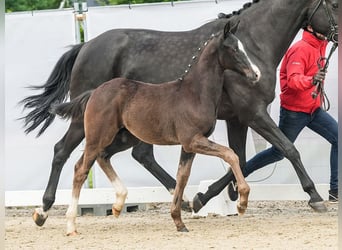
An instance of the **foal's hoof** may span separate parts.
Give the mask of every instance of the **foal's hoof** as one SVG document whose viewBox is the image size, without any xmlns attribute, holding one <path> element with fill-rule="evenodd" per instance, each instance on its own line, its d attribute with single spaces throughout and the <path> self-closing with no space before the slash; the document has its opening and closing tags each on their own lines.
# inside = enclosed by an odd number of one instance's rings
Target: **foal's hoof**
<svg viewBox="0 0 342 250">
<path fill-rule="evenodd" d="M 322 213 L 327 212 L 327 208 L 324 203 L 323 201 L 313 202 L 309 201 L 308 203 L 311 208 L 316 212 Z"/>
<path fill-rule="evenodd" d="M 247 206 L 239 204 L 238 203 L 237 208 L 239 215 L 243 215 L 245 212 L 247 208 Z"/>
<path fill-rule="evenodd" d="M 43 225 L 48 217 L 48 214 L 47 213 L 42 211 L 42 209 L 35 209 L 35 210 L 32 215 L 32 217 L 37 226 L 43 226 Z"/>
<path fill-rule="evenodd" d="M 77 236 L 78 234 L 78 232 L 76 231 L 72 231 L 74 232 L 67 233 L 67 236 Z"/>
<path fill-rule="evenodd" d="M 121 212 L 121 210 L 116 209 L 113 205 L 112 210 L 112 212 L 115 217 L 118 218 Z"/>
<path fill-rule="evenodd" d="M 200 193 L 197 193 L 193 199 L 193 209 L 196 214 L 203 206 L 204 206 L 201 200 L 200 199 L 200 198 L 203 194 L 199 192 Z"/>
<path fill-rule="evenodd" d="M 177 231 L 182 232 L 189 232 L 189 231 L 185 226 L 179 229 L 177 229 Z"/>
</svg>

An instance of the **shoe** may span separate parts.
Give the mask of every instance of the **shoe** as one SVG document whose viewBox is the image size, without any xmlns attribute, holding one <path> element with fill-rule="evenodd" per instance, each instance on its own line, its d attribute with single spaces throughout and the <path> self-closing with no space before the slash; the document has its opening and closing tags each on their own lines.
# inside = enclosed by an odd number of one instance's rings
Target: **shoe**
<svg viewBox="0 0 342 250">
<path fill-rule="evenodd" d="M 329 202 L 332 203 L 338 203 L 338 190 L 329 190 Z"/>
<path fill-rule="evenodd" d="M 237 185 L 234 181 L 230 181 L 232 182 L 229 182 L 228 187 L 228 195 L 231 201 L 236 201 L 238 198 L 238 189 Z"/>
</svg>

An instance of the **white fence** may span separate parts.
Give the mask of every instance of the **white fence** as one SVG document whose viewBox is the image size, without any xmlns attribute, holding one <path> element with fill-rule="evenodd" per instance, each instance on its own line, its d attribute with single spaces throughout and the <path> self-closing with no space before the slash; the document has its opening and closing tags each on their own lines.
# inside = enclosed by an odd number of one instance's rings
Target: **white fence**
<svg viewBox="0 0 342 250">
<path fill-rule="evenodd" d="M 35 133 L 25 135 L 22 128 L 22 123 L 16 119 L 22 116 L 22 107 L 18 106 L 18 102 L 25 97 L 36 93 L 28 90 L 26 86 L 41 84 L 46 80 L 60 56 L 67 50 L 67 46 L 75 43 L 74 21 L 72 9 L 62 11 L 46 11 L 8 14 L 5 18 L 6 59 L 5 80 L 6 111 L 5 133 L 5 164 L 6 176 L 5 181 L 6 205 L 15 204 L 12 199 L 17 194 L 25 195 L 22 191 L 39 194 L 40 198 L 47 183 L 50 171 L 54 145 L 65 133 L 70 123 L 57 119 L 40 138 L 35 138 Z M 88 35 L 90 39 L 109 29 L 116 28 L 147 28 L 161 30 L 186 30 L 195 28 L 215 18 L 219 12 L 230 12 L 241 8 L 245 0 L 211 1 L 175 2 L 173 6 L 169 3 L 142 5 L 133 5 L 132 10 L 125 6 L 89 8 L 87 16 Z M 315 183 L 322 184 L 325 196 L 330 173 L 329 162 L 329 144 L 309 130 L 305 130 L 295 144 L 301 153 L 303 162 Z M 112 160 L 119 175 L 127 186 L 134 189 L 138 187 L 158 188 L 162 185 L 132 158 L 129 150 L 113 156 Z M 299 180 L 287 159 L 267 167 L 250 176 L 248 180 L 253 183 L 270 185 L 277 184 L 293 184 L 298 187 Z M 217 179 L 225 173 L 228 165 L 216 158 L 198 155 L 195 159 L 189 185 L 194 186 L 198 185 L 201 180 L 210 179 Z M 170 175 L 175 176 L 179 154 L 179 146 L 155 146 L 155 159 L 161 164 Z M 326 90 L 332 105 L 330 113 L 337 119 L 337 51 L 332 57 L 326 82 L 328 82 Z M 60 190 L 69 190 L 72 184 L 73 166 L 81 153 L 83 145 L 79 145 L 65 165 L 58 186 Z M 219 121 L 211 139 L 219 143 L 227 145 L 227 137 L 224 122 Z M 260 138 L 251 131 L 248 131 L 247 159 L 256 154 L 256 144 L 260 145 Z M 103 173 L 96 167 L 94 180 L 96 188 L 108 188 L 110 185 Z M 276 98 L 270 108 L 271 115 L 277 123 L 279 112 L 278 86 Z M 266 142 L 263 148 L 270 146 Z M 296 40 L 302 35 L 298 34 Z M 40 200 L 34 203 L 40 204 Z M 28 203 L 30 198 L 26 197 Z"/>
</svg>

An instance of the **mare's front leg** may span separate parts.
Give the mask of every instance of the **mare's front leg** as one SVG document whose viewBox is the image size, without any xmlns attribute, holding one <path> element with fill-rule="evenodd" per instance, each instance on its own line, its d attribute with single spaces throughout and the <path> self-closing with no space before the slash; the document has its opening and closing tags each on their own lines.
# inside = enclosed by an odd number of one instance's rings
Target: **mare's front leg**
<svg viewBox="0 0 342 250">
<path fill-rule="evenodd" d="M 327 209 L 321 197 L 318 193 L 315 187 L 313 182 L 308 175 L 301 161 L 300 156 L 294 145 L 288 139 L 281 131 L 274 122 L 265 110 L 264 112 L 260 112 L 250 124 L 250 128 L 251 127 L 262 136 L 269 142 L 276 147 L 282 152 L 284 156 L 290 160 L 299 178 L 304 191 L 310 195 L 309 205 L 317 212 L 325 212 Z M 230 181 L 234 180 L 234 177 L 231 171 L 229 171 L 217 181 L 211 185 L 211 188 L 204 194 L 199 194 L 195 196 L 194 201 L 194 211 L 196 212 L 207 202 L 213 197 L 221 192 L 223 188 L 227 186 Z M 239 127 L 235 127 L 236 131 L 238 131 Z"/>
<path fill-rule="evenodd" d="M 238 191 L 240 195 L 240 200 L 237 206 L 239 214 L 243 214 L 247 208 L 248 201 L 248 197 L 250 189 L 242 173 L 239 163 L 239 159 L 232 149 L 221 145 L 211 141 L 207 138 L 201 135 L 196 135 L 192 140 L 192 141 L 185 150 L 203 154 L 215 156 L 219 157 L 229 164 L 230 164 L 232 170 L 237 181 Z"/>
<path fill-rule="evenodd" d="M 195 156 L 195 154 L 193 153 L 186 153 L 182 146 L 180 160 L 177 173 L 177 182 L 176 187 L 174 192 L 173 201 L 171 205 L 171 216 L 173 219 L 177 229 L 177 231 L 184 232 L 188 232 L 188 230 L 183 222 L 181 218 L 181 209 L 182 199 L 184 192 L 185 187 L 187 183 L 188 179 L 190 175 L 192 163 Z"/>
<path fill-rule="evenodd" d="M 49 180 L 43 196 L 43 204 L 42 208 L 38 208 L 34 211 L 32 216 L 34 221 L 38 226 L 42 226 L 45 222 L 48 216 L 48 211 L 52 206 L 55 200 L 55 196 L 61 172 L 66 161 L 69 157 L 72 151 L 77 147 L 84 137 L 83 118 L 82 121 L 76 120 L 72 120 L 68 130 L 61 140 L 55 145 L 54 150 L 54 154 Z"/>
<path fill-rule="evenodd" d="M 258 113 L 254 120 L 249 123 L 250 127 L 252 128 L 274 146 L 279 149 L 282 153 L 292 164 L 298 176 L 304 191 L 308 193 L 310 197 L 309 204 L 315 211 L 320 212 L 324 212 L 328 210 L 324 204 L 323 200 L 317 191 L 313 182 L 307 173 L 300 158 L 300 154 L 299 153 L 293 144 L 282 132 L 277 126 L 266 111 Z"/>
</svg>

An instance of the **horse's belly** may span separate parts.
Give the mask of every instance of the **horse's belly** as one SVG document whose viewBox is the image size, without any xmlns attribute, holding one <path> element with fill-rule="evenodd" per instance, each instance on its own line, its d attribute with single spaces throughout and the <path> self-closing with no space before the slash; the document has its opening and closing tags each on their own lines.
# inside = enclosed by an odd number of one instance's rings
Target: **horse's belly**
<svg viewBox="0 0 342 250">
<path fill-rule="evenodd" d="M 167 131 L 159 129 L 161 128 L 155 129 L 152 127 L 147 127 L 149 126 L 144 127 L 138 126 L 140 127 L 132 126 L 127 126 L 126 129 L 130 131 L 133 135 L 142 141 L 146 143 L 160 145 L 175 145 L 179 144 L 179 142 L 177 138 L 172 134 L 174 133 L 170 133 Z"/>
</svg>

